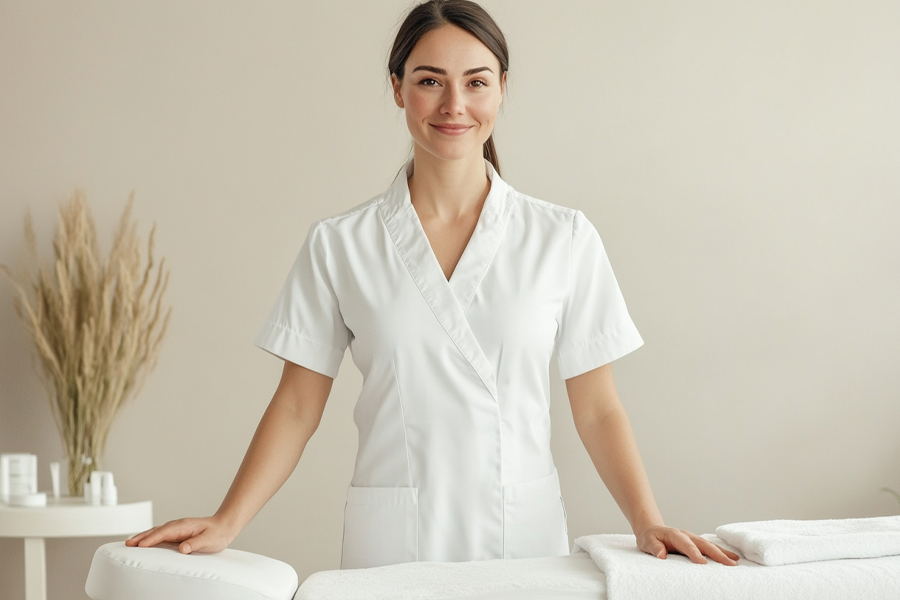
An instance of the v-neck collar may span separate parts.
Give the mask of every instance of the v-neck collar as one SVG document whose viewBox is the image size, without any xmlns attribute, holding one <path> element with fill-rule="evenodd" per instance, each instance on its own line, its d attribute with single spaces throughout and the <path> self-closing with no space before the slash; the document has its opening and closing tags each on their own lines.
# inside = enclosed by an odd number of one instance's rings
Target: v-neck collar
<svg viewBox="0 0 900 600">
<path fill-rule="evenodd" d="M 391 213 L 392 218 L 401 218 L 407 227 L 413 230 L 411 234 L 415 239 L 410 240 L 416 247 L 424 243 L 428 251 L 422 259 L 429 266 L 423 268 L 439 271 L 442 279 L 448 284 L 462 309 L 466 311 L 491 260 L 501 237 L 510 205 L 508 195 L 509 187 L 500 177 L 488 161 L 484 161 L 486 173 L 491 182 L 491 187 L 482 207 L 476 226 L 449 280 L 445 277 L 418 216 L 412 204 L 408 184 L 408 178 L 412 172 L 413 163 L 411 159 L 397 176 L 385 196 L 383 207 L 384 213 Z"/>
<path fill-rule="evenodd" d="M 485 161 L 486 172 L 491 181 L 491 187 L 472 235 L 449 280 L 445 277 L 411 201 L 407 180 L 412 168 L 411 160 L 400 172 L 380 203 L 379 210 L 396 247 L 421 293 L 444 328 L 476 371 L 492 395 L 496 398 L 496 384 L 493 370 L 465 318 L 465 313 L 495 253 L 504 229 L 510 206 L 510 188 L 498 175 L 489 162 Z"/>
</svg>

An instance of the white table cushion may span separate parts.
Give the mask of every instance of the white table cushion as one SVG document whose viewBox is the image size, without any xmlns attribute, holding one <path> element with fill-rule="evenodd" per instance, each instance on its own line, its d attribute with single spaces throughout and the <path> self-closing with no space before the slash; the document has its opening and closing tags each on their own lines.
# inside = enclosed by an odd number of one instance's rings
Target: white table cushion
<svg viewBox="0 0 900 600">
<path fill-rule="evenodd" d="M 217 554 L 201 554 L 183 555 L 173 546 L 146 548 L 126 547 L 123 541 L 102 545 L 95 553 L 85 587 L 86 594 L 94 600 L 291 600 L 298 586 L 298 577 L 293 568 L 284 562 L 252 553 L 229 549 Z"/>
<path fill-rule="evenodd" d="M 415 562 L 369 568 L 319 572 L 310 575 L 297 591 L 296 600 L 535 600 L 606 600 L 606 578 L 586 552 L 556 557 L 513 559 L 499 559 L 453 563 Z"/>
</svg>

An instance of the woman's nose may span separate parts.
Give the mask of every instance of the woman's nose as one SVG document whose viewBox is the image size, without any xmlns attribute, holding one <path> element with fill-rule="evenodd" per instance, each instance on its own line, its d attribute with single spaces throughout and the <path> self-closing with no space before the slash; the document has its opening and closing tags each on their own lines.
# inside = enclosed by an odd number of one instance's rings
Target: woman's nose
<svg viewBox="0 0 900 600">
<path fill-rule="evenodd" d="M 465 106 L 462 93 L 456 86 L 446 86 L 444 96 L 441 108 L 442 113 L 447 114 L 465 114 Z"/>
</svg>

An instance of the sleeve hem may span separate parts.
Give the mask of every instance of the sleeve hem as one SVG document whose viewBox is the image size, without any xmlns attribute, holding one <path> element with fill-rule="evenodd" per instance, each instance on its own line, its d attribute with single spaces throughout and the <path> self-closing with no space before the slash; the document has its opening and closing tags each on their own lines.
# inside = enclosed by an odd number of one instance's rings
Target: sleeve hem
<svg viewBox="0 0 900 600">
<path fill-rule="evenodd" d="M 558 367 L 561 378 L 565 380 L 577 376 L 614 361 L 637 349 L 643 345 L 643 341 L 635 326 L 630 321 L 621 324 L 609 333 L 597 336 L 586 342 L 558 352 Z"/>
<path fill-rule="evenodd" d="M 300 333 L 276 322 L 267 321 L 255 339 L 255 345 L 264 350 L 276 356 L 332 378 L 336 377 L 344 355 L 344 351 L 309 340 Z"/>
</svg>

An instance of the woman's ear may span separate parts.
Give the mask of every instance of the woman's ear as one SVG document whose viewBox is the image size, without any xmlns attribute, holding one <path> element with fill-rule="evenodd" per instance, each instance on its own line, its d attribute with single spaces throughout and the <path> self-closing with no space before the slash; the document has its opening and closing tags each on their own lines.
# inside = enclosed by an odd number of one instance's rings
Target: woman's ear
<svg viewBox="0 0 900 600">
<path fill-rule="evenodd" d="M 396 75 L 392 73 L 391 76 L 391 82 L 395 103 L 399 108 L 405 108 L 402 97 L 401 92 L 401 81 Z"/>
<path fill-rule="evenodd" d="M 501 96 L 500 103 L 502 104 L 505 93 L 507 78 L 508 71 L 504 71 L 501 76 L 500 85 Z"/>
</svg>

